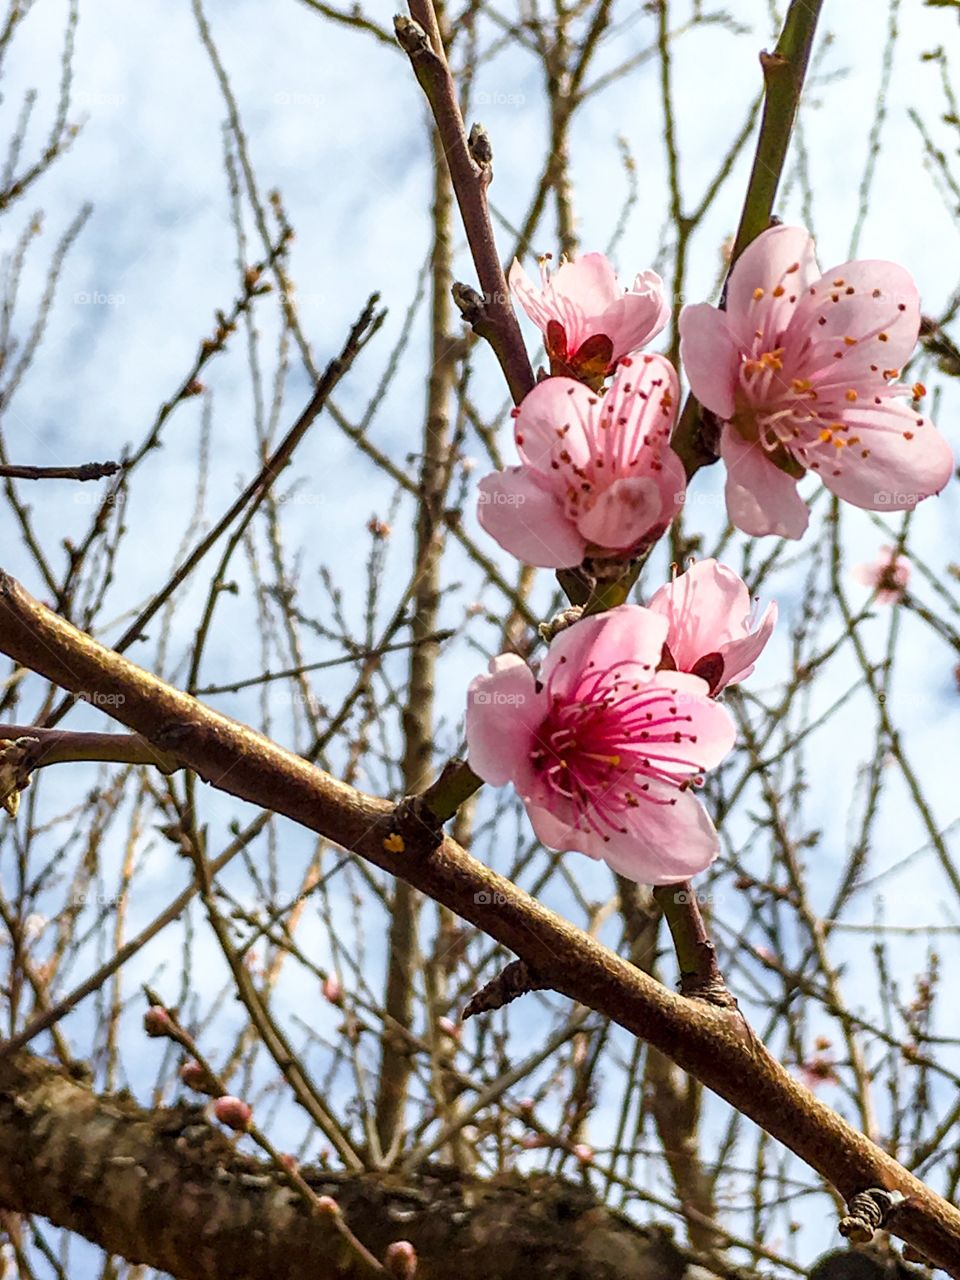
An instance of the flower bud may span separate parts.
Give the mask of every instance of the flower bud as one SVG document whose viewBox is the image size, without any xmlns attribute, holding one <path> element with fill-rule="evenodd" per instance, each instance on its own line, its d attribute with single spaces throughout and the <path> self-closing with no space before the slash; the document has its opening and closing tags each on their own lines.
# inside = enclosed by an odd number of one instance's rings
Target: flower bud
<svg viewBox="0 0 960 1280">
<path fill-rule="evenodd" d="M 179 1073 L 180 1079 L 187 1087 L 200 1093 L 211 1094 L 216 1092 L 208 1072 L 199 1062 L 192 1060 L 184 1063 L 181 1067 Z"/>
<path fill-rule="evenodd" d="M 224 1095 L 217 1099 L 214 1105 L 214 1113 L 217 1119 L 227 1127 L 239 1132 L 244 1132 L 249 1129 L 252 1121 L 252 1109 L 248 1104 L 231 1095 Z"/>
<path fill-rule="evenodd" d="M 153 1005 L 144 1013 L 143 1024 L 146 1035 L 153 1038 L 168 1037 L 174 1029 L 174 1024 L 168 1012 L 163 1006 Z"/>
<path fill-rule="evenodd" d="M 336 974 L 330 973 L 322 984 L 322 992 L 325 999 L 336 1006 L 341 1006 L 343 1002 L 343 989 L 340 981 Z"/>
<path fill-rule="evenodd" d="M 387 1275 L 398 1280 L 414 1280 L 417 1269 L 417 1254 L 412 1244 L 407 1241 L 398 1241 L 391 1244 L 386 1251 L 384 1262 Z"/>
</svg>

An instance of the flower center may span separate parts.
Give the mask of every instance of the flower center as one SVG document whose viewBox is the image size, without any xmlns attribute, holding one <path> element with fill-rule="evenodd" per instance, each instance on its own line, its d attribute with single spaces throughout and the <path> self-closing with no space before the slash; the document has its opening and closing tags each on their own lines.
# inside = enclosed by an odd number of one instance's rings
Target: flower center
<svg viewBox="0 0 960 1280">
<path fill-rule="evenodd" d="M 698 739 L 691 729 L 693 717 L 684 711 L 676 693 L 654 683 L 630 679 L 620 667 L 637 667 L 629 662 L 601 673 L 587 672 L 571 699 L 554 693 L 549 711 L 538 732 L 530 760 L 543 785 L 580 829 L 590 829 L 609 841 L 611 833 L 627 834 L 622 815 L 645 801 L 661 805 L 676 804 L 676 798 L 663 792 L 683 790 L 700 781 L 701 768 L 690 761 L 687 751 Z"/>
</svg>

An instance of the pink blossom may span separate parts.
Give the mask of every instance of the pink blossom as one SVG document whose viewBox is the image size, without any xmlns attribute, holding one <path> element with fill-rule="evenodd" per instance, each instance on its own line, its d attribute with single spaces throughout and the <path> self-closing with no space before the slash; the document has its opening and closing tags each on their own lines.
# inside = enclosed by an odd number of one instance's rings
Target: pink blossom
<svg viewBox="0 0 960 1280">
<path fill-rule="evenodd" d="M 755 628 L 751 631 L 751 599 L 746 585 L 735 572 L 714 559 L 706 559 L 698 562 L 657 591 L 648 603 L 650 609 L 666 618 L 668 626 L 662 661 L 667 668 L 692 673 L 706 680 L 712 695 L 750 675 L 756 660 L 770 638 L 777 620 L 778 610 L 775 601 L 769 605 Z"/>
<path fill-rule="evenodd" d="M 664 357 L 647 355 L 622 364 L 606 395 L 596 395 L 582 383 L 566 377 L 547 378 L 533 389 L 515 412 L 515 439 L 523 464 L 485 477 L 480 483 L 478 513 L 481 525 L 509 552 L 526 563 L 547 568 L 576 567 L 587 557 L 625 559 L 659 536 L 676 515 L 685 497 L 685 476 L 681 462 L 669 445 L 679 390 L 676 372 Z"/>
<path fill-rule="evenodd" d="M 668 630 L 666 618 L 637 605 L 623 605 L 570 626 L 553 641 L 536 678 L 528 665 L 512 653 L 492 659 L 488 673 L 475 679 L 469 689 L 466 722 L 470 765 L 479 776 L 496 787 L 511 782 L 522 799 L 538 839 L 554 850 L 578 850 L 605 861 L 617 872 L 640 883 L 669 884 L 685 880 L 709 866 L 719 850 L 715 828 L 691 790 L 704 770 L 718 766 L 734 745 L 734 723 L 725 708 L 709 698 L 706 681 L 686 673 L 656 670 Z"/>
<path fill-rule="evenodd" d="M 590 253 L 564 263 L 550 278 L 545 259 L 541 259 L 541 289 L 536 288 L 516 259 L 509 273 L 509 286 L 528 316 L 544 334 L 553 374 L 569 375 L 598 386 L 624 357 L 644 346 L 664 328 L 670 313 L 661 278 L 651 269 L 637 274 L 631 289 L 625 291 L 608 259 L 601 253 Z"/>
<path fill-rule="evenodd" d="M 720 454 L 727 468 L 726 497 L 729 520 L 745 533 L 801 537 L 810 513 L 795 486 L 807 469 L 817 473 L 831 492 L 856 506 L 872 510 L 905 510 L 944 488 L 953 466 L 950 448 L 932 424 L 909 402 L 925 393 L 921 384 L 908 387 L 896 381 L 917 342 L 920 318 L 919 296 L 909 272 L 894 263 L 876 260 L 848 262 L 820 275 L 811 237 L 802 227 L 777 226 L 761 234 L 741 255 L 730 276 L 725 313 L 703 303 L 685 307 L 680 320 L 682 362 L 695 397 L 721 420 Z"/>
<path fill-rule="evenodd" d="M 901 600 L 908 584 L 911 572 L 911 565 L 906 556 L 897 552 L 894 546 L 885 546 L 880 551 L 874 561 L 853 566 L 852 576 L 860 583 L 875 590 L 877 602 L 883 604 L 895 604 Z"/>
</svg>

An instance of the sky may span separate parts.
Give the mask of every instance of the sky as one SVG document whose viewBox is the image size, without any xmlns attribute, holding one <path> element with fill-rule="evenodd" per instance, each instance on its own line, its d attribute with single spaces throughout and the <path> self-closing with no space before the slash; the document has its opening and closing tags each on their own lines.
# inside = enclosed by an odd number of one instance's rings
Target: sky
<svg viewBox="0 0 960 1280">
<path fill-rule="evenodd" d="M 139 442 L 186 372 L 200 341 L 237 293 L 236 249 L 224 163 L 224 100 L 189 4 L 80 0 L 69 118 L 84 118 L 80 137 L 35 188 L 0 217 L 0 254 L 7 258 L 38 209 L 44 230 L 27 257 L 13 329 L 29 329 L 55 244 L 87 202 L 93 208 L 65 261 L 37 359 L 2 419 L 10 459 L 46 465 L 116 457 Z M 300 0 L 215 0 L 205 11 L 236 100 L 261 196 L 277 187 L 296 235 L 290 262 L 302 324 L 320 365 L 333 355 L 372 291 L 388 310 L 383 329 L 336 395 L 351 417 L 361 415 L 388 365 L 428 250 L 430 173 L 422 98 L 402 54 L 365 33 L 327 22 Z M 209 465 L 201 529 L 225 508 L 256 467 L 256 419 L 243 335 L 203 373 L 208 393 L 176 408 L 155 455 L 133 483 L 122 514 L 129 528 L 99 625 L 101 639 L 117 639 L 132 611 L 166 580 L 194 515 L 194 488 L 209 413 Z M 957 154 L 931 49 L 956 46 L 958 14 L 904 0 L 870 199 L 856 253 L 904 262 L 917 278 L 926 312 L 939 312 L 960 285 L 960 223 L 925 163 L 912 109 L 918 111 L 940 147 Z M 851 250 L 888 29 L 887 4 L 828 0 L 802 124 L 813 197 L 812 222 L 823 266 L 844 262 Z M 628 192 L 617 140 L 624 137 L 636 164 L 638 195 L 614 254 L 624 276 L 659 259 L 668 193 L 657 69 L 651 60 L 589 101 L 572 127 L 571 159 L 579 237 L 584 250 L 607 245 Z M 327 416 L 298 452 L 297 487 L 284 506 L 288 545 L 301 548 L 301 591 L 318 613 L 324 608 L 317 566 L 327 562 L 338 576 L 346 615 L 357 623 L 365 605 L 358 563 L 367 553 L 366 521 L 388 515 L 393 492 Z M 758 50 L 771 42 L 770 8 L 756 0 L 736 6 L 741 35 L 712 22 L 677 40 L 673 66 L 686 207 L 695 205 L 759 89 Z M 940 828 L 959 820 L 954 764 L 960 722 L 951 651 L 912 616 L 902 620 L 902 661 L 887 693 Z M 547 126 L 537 69 L 527 56 L 507 48 L 478 69 L 475 102 L 494 146 L 493 206 L 513 226 L 522 216 L 542 160 Z M 828 833 L 817 853 L 832 865 L 810 873 L 814 906 L 825 911 L 843 850 L 871 704 L 856 694 L 808 765 L 805 822 Z M 66 6 L 61 0 L 35 0 L 4 64 L 0 135 L 7 137 L 30 87 L 39 92 L 23 155 L 41 148 L 53 117 Z M 424 391 L 425 322 L 421 314 L 370 428 L 370 438 L 406 470 L 419 444 Z M 850 920 L 872 921 L 878 901 L 893 924 L 956 924 L 958 910 L 927 853 L 859 896 Z M 223 599 L 200 681 L 223 683 L 257 673 L 263 664 L 245 566 L 239 592 Z M 748 147 L 691 247 L 688 301 L 710 299 L 748 175 Z M 928 841 L 893 768 L 868 870 L 880 876 Z M 62 538 L 82 536 L 93 508 L 87 488 L 22 489 L 55 566 Z M 494 638 L 489 626 L 474 645 L 455 645 L 440 675 L 438 747 L 457 750 L 464 689 Z M 922 505 L 911 525 L 911 546 L 936 575 L 958 556 L 956 492 Z M 759 692 L 780 680 L 799 613 L 801 579 L 788 560 L 770 584 L 781 604 L 781 630 L 752 677 Z M 149 919 L 184 874 L 168 845 L 152 840 L 130 923 Z M 595 76 L 649 47 L 653 22 L 626 4 L 594 67 Z M 204 601 L 202 581 L 178 598 L 164 671 L 175 677 Z M 458 627 L 478 591 L 475 572 L 454 550 L 442 623 Z M 886 535 L 869 516 L 853 514 L 843 521 L 848 562 L 870 559 Z M 495 364 L 481 347 L 474 359 L 473 394 L 491 419 L 504 401 Z M 720 530 L 719 475 L 701 476 L 687 519 Z M 851 659 L 842 657 L 812 695 L 811 715 L 841 696 L 856 676 Z M 276 368 L 277 305 L 270 299 L 256 309 L 267 387 Z M 309 380 L 292 354 L 284 373 L 283 430 L 309 396 Z M 7 526 L 2 564 L 40 595 L 44 592 L 13 526 Z M 94 772 L 77 767 L 49 784 L 51 811 L 92 783 Z M 956 389 L 939 378 L 938 421 L 960 455 Z M 896 943 L 904 986 L 923 963 L 930 937 L 922 933 Z M 411 546 L 409 507 L 401 505 L 387 551 L 398 575 Z M 571 854 L 567 864 L 590 897 L 608 892 L 603 870 Z M 778 211 L 787 220 L 806 216 L 802 186 L 789 166 Z M 257 692 L 210 699 L 228 714 L 256 720 L 261 706 Z M 207 821 L 221 834 L 237 811 L 233 804 L 205 795 Z M 868 944 L 852 933 L 837 943 L 838 963 L 854 969 Z M 889 618 L 882 613 L 864 626 L 865 641 L 881 656 Z M 141 958 L 139 977 L 176 959 L 162 942 Z M 335 669 L 323 683 L 332 706 L 353 676 Z M 548 905 L 569 910 L 569 893 L 556 878 L 543 890 Z M 294 708 L 273 705 L 275 733 L 292 735 Z M 287 832 L 285 850 L 299 867 L 311 842 Z M 107 727 L 103 713 L 82 707 L 69 724 Z M 218 963 L 212 942 L 198 935 L 194 964 Z M 131 656 L 156 667 L 156 632 Z M 389 30 L 393 8 L 378 1 L 365 12 Z M 457 273 L 474 281 L 464 243 L 457 238 Z M 307 994 L 293 979 L 283 998 L 295 1009 Z M 808 1220 L 801 1238 L 824 1243 L 822 1226 Z M 145 1051 L 130 1047 L 127 1070 L 134 1079 Z M 247 262 L 261 256 L 249 215 Z M 729 839 L 749 838 L 749 818 L 741 816 Z M 668 567 L 661 555 L 647 571 L 661 581 Z M 535 598 L 545 608 L 551 589 L 545 576 Z M 480 540 L 470 498 L 463 519 Z M 536 248 L 555 252 L 546 224 Z M 498 438 L 506 454 L 512 448 L 505 419 Z M 508 558 L 488 544 L 486 552 L 507 569 Z M 383 783 L 376 768 L 360 785 Z M 691 6 L 675 3 L 678 24 Z M 387 667 L 401 681 L 403 661 Z"/>
</svg>

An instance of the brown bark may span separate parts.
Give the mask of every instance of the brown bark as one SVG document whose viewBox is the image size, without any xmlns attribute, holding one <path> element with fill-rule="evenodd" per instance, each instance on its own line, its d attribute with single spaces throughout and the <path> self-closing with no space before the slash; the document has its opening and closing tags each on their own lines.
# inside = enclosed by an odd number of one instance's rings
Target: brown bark
<svg viewBox="0 0 960 1280">
<path fill-rule="evenodd" d="M 367 1274 L 327 1218 L 314 1216 L 277 1170 L 243 1154 L 195 1105 L 145 1111 L 127 1096 L 102 1096 L 26 1051 L 0 1061 L 0 1208 L 42 1216 L 83 1236 L 109 1252 L 187 1280 L 356 1280 Z M 304 1169 L 304 1175 L 318 1193 L 336 1198 L 352 1231 L 380 1259 L 393 1240 L 410 1239 L 420 1256 L 416 1280 L 587 1280 L 680 1280 L 687 1266 L 684 1256 L 661 1229 L 642 1229 L 598 1205 L 589 1192 L 545 1176 L 528 1180 L 516 1177 L 483 1184 L 440 1168 L 404 1182 L 396 1176 L 334 1174 Z"/>
</svg>

